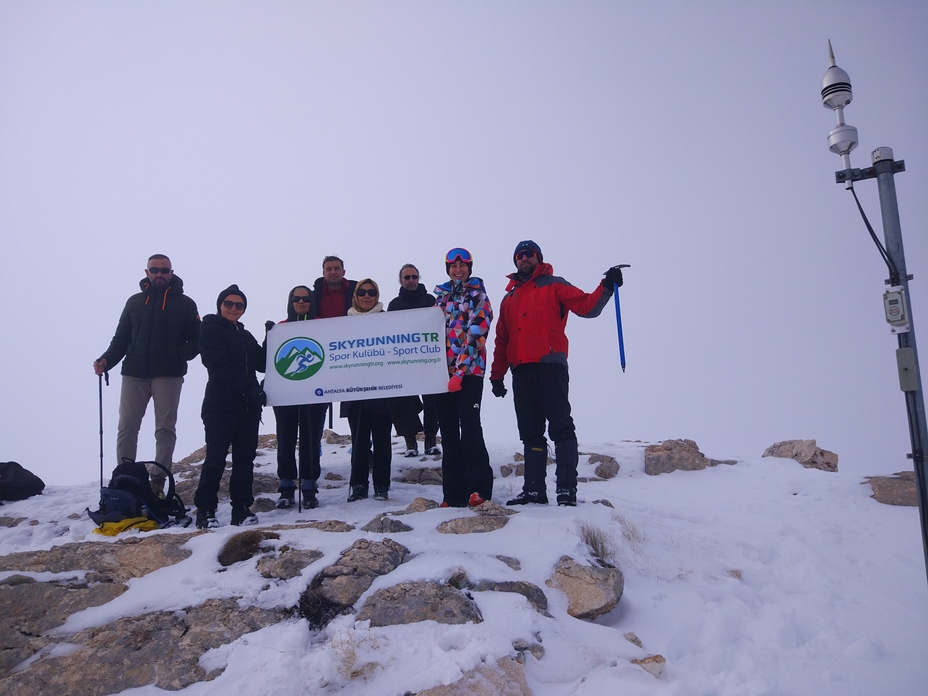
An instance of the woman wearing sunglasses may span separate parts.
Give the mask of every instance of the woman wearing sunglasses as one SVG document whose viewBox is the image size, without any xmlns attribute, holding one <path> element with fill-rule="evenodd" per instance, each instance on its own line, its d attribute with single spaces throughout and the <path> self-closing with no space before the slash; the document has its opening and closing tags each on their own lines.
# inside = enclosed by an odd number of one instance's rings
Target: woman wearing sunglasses
<svg viewBox="0 0 928 696">
<path fill-rule="evenodd" d="M 235 284 L 222 291 L 217 300 L 217 313 L 203 316 L 199 340 L 200 357 L 209 374 L 201 411 L 206 437 L 206 453 L 194 499 L 197 510 L 196 527 L 202 529 L 219 527 L 216 515 L 219 488 L 230 446 L 232 450 L 232 470 L 229 487 L 232 508 L 231 525 L 257 524 L 257 517 L 249 510 L 253 502 L 253 474 L 262 406 L 266 405 L 266 396 L 256 377 L 256 371 L 265 372 L 265 350 L 239 320 L 247 308 L 247 298 Z"/>
<path fill-rule="evenodd" d="M 392 457 L 391 428 L 392 424 L 385 399 L 368 399 L 348 402 L 348 417 L 351 423 L 352 443 L 349 503 L 368 498 L 370 478 L 373 480 L 374 500 L 388 500 Z M 372 279 L 366 278 L 357 282 L 352 299 L 352 307 L 348 309 L 347 316 L 361 316 L 385 311 L 379 299 L 379 288 Z M 373 444 L 373 455 L 370 451 Z"/>
<path fill-rule="evenodd" d="M 486 359 L 486 338 L 493 316 L 491 307 L 482 279 L 472 276 L 473 260 L 470 252 L 462 248 L 453 248 L 446 254 L 445 263 L 449 281 L 436 287 L 437 305 L 444 310 L 446 319 L 446 339 L 449 376 L 448 393 L 438 395 L 437 410 L 444 452 L 442 462 L 444 505 L 454 507 L 476 506 L 492 497 L 493 475 L 483 435 L 480 415 Z"/>
<path fill-rule="evenodd" d="M 318 480 L 321 472 L 319 444 L 322 436 L 328 404 L 304 404 L 273 407 L 276 421 L 277 439 L 277 473 L 280 480 L 278 490 L 280 496 L 276 505 L 278 509 L 290 508 L 294 503 L 298 478 L 303 506 L 310 509 L 318 507 Z M 314 318 L 313 294 L 306 285 L 298 285 L 290 291 L 288 298 L 286 323 L 310 320 Z M 273 327 L 273 322 L 266 322 L 266 329 Z M 298 459 L 296 455 L 297 443 L 299 447 Z"/>
</svg>

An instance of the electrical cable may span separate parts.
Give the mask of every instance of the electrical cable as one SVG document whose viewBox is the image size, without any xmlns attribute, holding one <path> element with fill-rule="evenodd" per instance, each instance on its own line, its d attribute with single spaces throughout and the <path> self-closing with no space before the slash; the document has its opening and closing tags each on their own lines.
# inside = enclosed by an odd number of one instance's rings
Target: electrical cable
<svg viewBox="0 0 928 696">
<path fill-rule="evenodd" d="M 879 240 L 864 211 L 858 198 L 854 188 L 850 187 L 853 196 L 863 220 L 872 239 L 876 245 L 884 262 L 887 266 L 890 274 L 890 284 L 894 286 L 899 285 L 900 279 L 898 270 L 892 259 L 890 258 L 882 244 Z"/>
</svg>

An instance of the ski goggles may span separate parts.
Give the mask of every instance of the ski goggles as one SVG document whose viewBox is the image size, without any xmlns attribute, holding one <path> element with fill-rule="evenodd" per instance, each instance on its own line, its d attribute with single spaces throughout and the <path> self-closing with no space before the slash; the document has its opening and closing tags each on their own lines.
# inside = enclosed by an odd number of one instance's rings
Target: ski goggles
<svg viewBox="0 0 928 696">
<path fill-rule="evenodd" d="M 453 263 L 458 260 L 459 260 L 466 264 L 474 262 L 469 251 L 463 248 L 453 248 L 446 255 L 445 262 L 449 264 Z"/>
<path fill-rule="evenodd" d="M 518 260 L 525 258 L 534 258 L 537 256 L 537 252 L 533 249 L 519 250 L 515 255 L 515 259 Z"/>
<path fill-rule="evenodd" d="M 310 296 L 296 295 L 291 296 L 291 302 L 295 304 L 298 303 L 310 303 Z"/>
<path fill-rule="evenodd" d="M 358 289 L 355 291 L 357 296 L 360 297 L 368 296 L 377 298 L 378 294 L 378 291 L 372 288 L 368 289 Z"/>
</svg>

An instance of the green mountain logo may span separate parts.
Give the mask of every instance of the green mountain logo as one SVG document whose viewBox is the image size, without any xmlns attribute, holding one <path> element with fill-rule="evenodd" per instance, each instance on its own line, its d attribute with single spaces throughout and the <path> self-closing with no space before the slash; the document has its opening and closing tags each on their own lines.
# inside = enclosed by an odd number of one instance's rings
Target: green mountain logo
<svg viewBox="0 0 928 696">
<path fill-rule="evenodd" d="M 287 380 L 298 381 L 308 379 L 318 372 L 322 368 L 325 358 L 323 346 L 313 339 L 305 337 L 297 337 L 287 341 L 280 346 L 275 355 L 274 362 L 276 371 Z"/>
</svg>

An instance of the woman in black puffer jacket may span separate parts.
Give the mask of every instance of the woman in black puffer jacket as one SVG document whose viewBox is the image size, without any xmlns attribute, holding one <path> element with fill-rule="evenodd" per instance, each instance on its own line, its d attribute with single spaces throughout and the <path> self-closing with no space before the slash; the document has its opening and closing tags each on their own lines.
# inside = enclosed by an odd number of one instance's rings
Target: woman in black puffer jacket
<svg viewBox="0 0 928 696">
<path fill-rule="evenodd" d="M 194 498 L 197 509 L 196 525 L 199 529 L 218 527 L 216 516 L 219 488 L 228 450 L 232 447 L 232 470 L 230 485 L 233 525 L 257 523 L 257 517 L 249 510 L 253 501 L 253 472 L 262 407 L 266 404 L 266 397 L 256 377 L 255 371 L 265 372 L 265 350 L 239 321 L 247 306 L 247 300 L 238 286 L 233 284 L 221 292 L 216 302 L 218 314 L 203 317 L 199 339 L 200 357 L 209 374 L 201 411 L 206 437 L 206 457 L 202 465 L 198 487 Z"/>
</svg>

